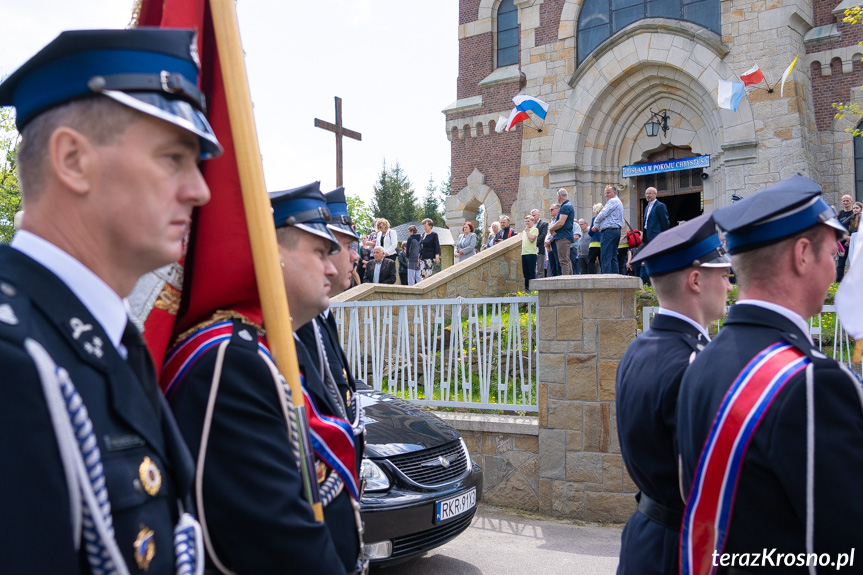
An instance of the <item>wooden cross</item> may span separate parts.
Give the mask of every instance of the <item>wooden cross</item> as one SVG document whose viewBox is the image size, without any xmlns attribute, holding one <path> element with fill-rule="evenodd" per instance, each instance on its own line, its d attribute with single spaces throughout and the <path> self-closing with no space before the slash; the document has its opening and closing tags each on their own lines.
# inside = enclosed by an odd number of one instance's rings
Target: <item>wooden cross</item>
<svg viewBox="0 0 863 575">
<path fill-rule="evenodd" d="M 335 133 L 336 139 L 336 186 L 339 187 L 343 185 L 342 152 L 342 136 L 346 136 L 356 140 L 361 141 L 362 137 L 361 133 L 344 128 L 342 124 L 342 101 L 340 97 L 335 97 L 335 101 L 336 123 L 334 124 L 315 118 L 314 123 L 315 127 L 321 128 Z"/>
</svg>

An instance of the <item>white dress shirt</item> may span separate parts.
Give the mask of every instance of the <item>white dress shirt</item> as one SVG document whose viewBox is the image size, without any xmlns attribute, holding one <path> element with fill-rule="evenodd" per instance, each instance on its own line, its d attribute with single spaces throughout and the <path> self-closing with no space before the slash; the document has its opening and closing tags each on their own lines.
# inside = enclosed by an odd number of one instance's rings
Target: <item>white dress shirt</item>
<svg viewBox="0 0 863 575">
<path fill-rule="evenodd" d="M 644 219 L 644 227 L 646 228 L 648 220 L 649 220 L 649 216 L 656 201 L 656 199 L 652 200 L 654 201 L 649 202 L 646 208 Z"/>
<path fill-rule="evenodd" d="M 711 339 L 706 329 L 689 317 L 674 311 L 660 307 L 660 309 L 655 313 L 677 318 L 690 324 L 698 330 L 705 338 L 708 343 Z"/>
<path fill-rule="evenodd" d="M 66 252 L 44 239 L 24 230 L 19 230 L 15 235 L 10 245 L 48 269 L 63 281 L 99 323 L 114 346 L 124 355 L 125 349 L 119 345 L 127 322 L 128 315 L 124 300 L 101 279 L 80 262 Z"/>
</svg>

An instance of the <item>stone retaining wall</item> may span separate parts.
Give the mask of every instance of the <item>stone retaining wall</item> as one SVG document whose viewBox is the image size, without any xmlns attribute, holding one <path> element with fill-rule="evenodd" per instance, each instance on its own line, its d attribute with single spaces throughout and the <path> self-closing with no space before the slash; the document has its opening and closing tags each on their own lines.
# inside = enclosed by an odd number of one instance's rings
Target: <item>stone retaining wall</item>
<svg viewBox="0 0 863 575">
<path fill-rule="evenodd" d="M 482 466 L 484 473 L 482 502 L 531 511 L 539 511 L 539 464 L 538 419 L 534 417 L 437 412 L 436 414 L 455 427 L 463 437 L 473 460 Z"/>
<path fill-rule="evenodd" d="M 516 236 L 498 244 L 448 268 L 413 286 L 378 284 L 362 284 L 333 298 L 333 302 L 454 298 L 498 297 L 524 290 L 524 282 L 521 266 L 521 235 Z"/>
</svg>

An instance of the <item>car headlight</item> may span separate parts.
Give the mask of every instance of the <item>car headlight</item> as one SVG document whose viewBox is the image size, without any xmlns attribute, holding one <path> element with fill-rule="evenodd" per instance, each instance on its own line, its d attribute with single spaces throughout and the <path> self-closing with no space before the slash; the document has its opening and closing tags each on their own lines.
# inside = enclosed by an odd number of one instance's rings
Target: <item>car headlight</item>
<svg viewBox="0 0 863 575">
<path fill-rule="evenodd" d="M 365 483 L 364 490 L 368 492 L 376 492 L 385 491 L 390 488 L 390 482 L 388 477 L 378 464 L 367 458 L 363 458 L 361 468 L 361 477 Z"/>
</svg>

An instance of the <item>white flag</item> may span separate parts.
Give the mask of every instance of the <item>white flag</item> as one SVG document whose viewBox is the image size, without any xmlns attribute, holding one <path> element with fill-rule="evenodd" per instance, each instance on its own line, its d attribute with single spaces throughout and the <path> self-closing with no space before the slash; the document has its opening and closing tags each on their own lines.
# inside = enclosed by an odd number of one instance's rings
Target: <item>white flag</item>
<svg viewBox="0 0 863 575">
<path fill-rule="evenodd" d="M 794 66 L 799 56 L 798 54 L 789 66 L 785 71 L 782 77 L 781 82 L 780 93 L 780 97 L 784 97 L 784 85 L 788 77 L 791 73 Z"/>
</svg>

